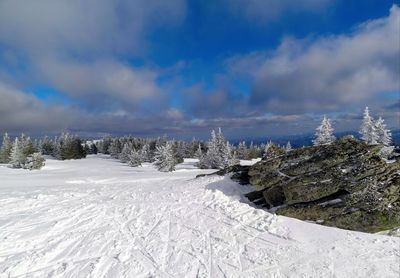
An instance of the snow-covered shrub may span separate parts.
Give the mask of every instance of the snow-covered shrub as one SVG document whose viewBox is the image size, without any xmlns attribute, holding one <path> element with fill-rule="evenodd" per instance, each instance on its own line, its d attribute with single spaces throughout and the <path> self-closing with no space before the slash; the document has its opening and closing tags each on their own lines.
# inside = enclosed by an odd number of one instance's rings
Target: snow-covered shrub
<svg viewBox="0 0 400 278">
<path fill-rule="evenodd" d="M 379 152 L 379 156 L 384 159 L 387 160 L 391 159 L 393 154 L 394 148 L 396 147 L 392 146 L 384 146 Z"/>
<path fill-rule="evenodd" d="M 27 157 L 26 162 L 23 167 L 25 169 L 33 170 L 36 169 L 41 169 L 45 164 L 45 160 L 41 153 L 37 152 L 30 155 Z"/>
</svg>

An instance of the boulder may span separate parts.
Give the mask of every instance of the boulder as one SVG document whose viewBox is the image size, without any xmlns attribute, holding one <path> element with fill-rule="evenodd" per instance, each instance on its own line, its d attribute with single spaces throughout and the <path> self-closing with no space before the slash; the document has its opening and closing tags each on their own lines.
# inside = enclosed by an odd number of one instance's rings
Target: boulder
<svg viewBox="0 0 400 278">
<path fill-rule="evenodd" d="M 265 158 L 249 168 L 240 170 L 240 176 L 245 176 L 249 183 L 254 186 L 255 190 L 254 196 L 261 197 L 254 200 L 270 208 L 276 207 L 276 213 L 305 220 L 314 221 L 326 225 L 355 230 L 373 232 L 392 229 L 400 226 L 400 160 L 388 161 L 380 157 L 379 153 L 383 146 L 379 145 L 368 145 L 350 136 L 345 136 L 328 145 L 305 147 Z M 266 200 L 261 203 L 260 198 Z"/>
</svg>

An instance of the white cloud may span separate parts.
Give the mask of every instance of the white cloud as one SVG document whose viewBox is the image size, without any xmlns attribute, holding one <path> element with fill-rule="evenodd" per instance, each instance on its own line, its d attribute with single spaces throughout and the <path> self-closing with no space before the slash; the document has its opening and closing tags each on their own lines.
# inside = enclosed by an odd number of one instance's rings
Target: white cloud
<svg viewBox="0 0 400 278">
<path fill-rule="evenodd" d="M 277 50 L 271 53 L 265 52 L 253 53 L 249 55 L 233 57 L 227 61 L 227 67 L 232 74 L 240 74 L 244 76 L 249 76 L 254 80 L 250 98 L 252 104 L 264 107 L 268 112 L 287 113 L 320 112 L 339 111 L 344 108 L 356 105 L 361 106 L 368 102 L 379 101 L 383 93 L 392 92 L 400 89 L 398 59 L 400 51 L 400 11 L 399 7 L 394 5 L 391 9 L 389 17 L 369 21 L 361 25 L 351 34 L 322 37 L 315 39 L 300 40 L 292 38 L 285 38 Z"/>
</svg>

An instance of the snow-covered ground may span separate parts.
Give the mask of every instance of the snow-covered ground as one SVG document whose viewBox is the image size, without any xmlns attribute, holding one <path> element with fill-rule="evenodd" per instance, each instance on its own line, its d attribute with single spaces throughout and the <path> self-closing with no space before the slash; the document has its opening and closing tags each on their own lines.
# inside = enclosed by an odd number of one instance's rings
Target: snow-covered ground
<svg viewBox="0 0 400 278">
<path fill-rule="evenodd" d="M 131 168 L 105 156 L 91 156 L 85 160 L 67 161 L 47 160 L 47 165 L 40 171 L 17 170 L 0 167 L 0 277 L 354 277 L 400 277 L 400 238 L 354 232 L 321 226 L 283 217 L 278 217 L 253 207 L 240 198 L 242 192 L 249 189 L 222 177 L 212 176 L 194 179 L 197 174 L 210 172 L 210 170 L 198 170 L 193 165 L 194 160 L 187 160 L 172 173 L 159 173 L 149 164 L 139 168 Z"/>
</svg>

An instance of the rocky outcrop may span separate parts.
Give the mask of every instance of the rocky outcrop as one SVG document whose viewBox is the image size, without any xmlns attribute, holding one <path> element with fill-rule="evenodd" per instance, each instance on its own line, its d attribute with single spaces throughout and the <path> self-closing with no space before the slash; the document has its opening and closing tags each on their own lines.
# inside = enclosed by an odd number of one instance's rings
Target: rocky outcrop
<svg viewBox="0 0 400 278">
<path fill-rule="evenodd" d="M 382 145 L 368 145 L 350 136 L 346 136 L 329 145 L 309 147 L 297 149 L 265 159 L 247 169 L 241 169 L 240 176 L 248 177 L 249 183 L 255 187 L 255 191 L 247 195 L 249 199 L 259 205 L 270 209 L 273 208 L 276 213 L 292 217 L 347 229 L 371 232 L 392 229 L 400 226 L 400 160 L 388 163 L 378 155 Z"/>
</svg>

